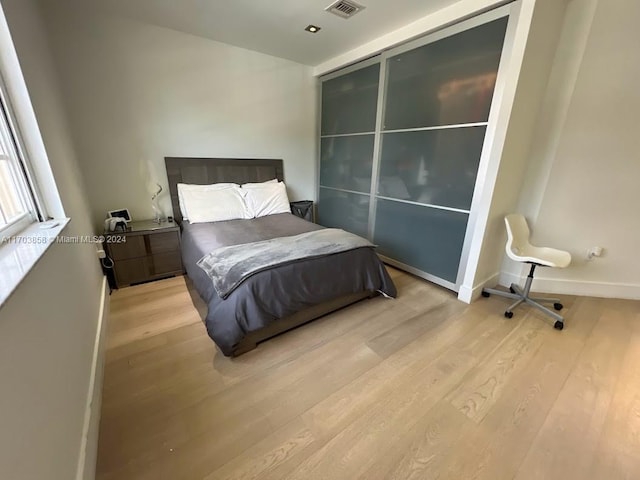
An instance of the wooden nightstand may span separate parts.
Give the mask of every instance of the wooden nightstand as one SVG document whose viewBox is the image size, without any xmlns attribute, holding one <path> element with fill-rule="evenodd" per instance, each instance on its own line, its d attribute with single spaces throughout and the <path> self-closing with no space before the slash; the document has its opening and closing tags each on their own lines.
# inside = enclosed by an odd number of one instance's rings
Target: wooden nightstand
<svg viewBox="0 0 640 480">
<path fill-rule="evenodd" d="M 118 288 L 134 284 L 184 274 L 180 246 L 180 228 L 175 222 L 165 222 L 158 224 L 150 220 L 148 221 L 130 222 L 126 232 L 113 232 L 105 233 L 105 245 L 108 256 L 113 260 L 116 284 Z"/>
<path fill-rule="evenodd" d="M 315 222 L 314 206 L 314 202 L 310 200 L 305 200 L 299 201 L 290 202 L 291 213 L 310 222 Z"/>
</svg>

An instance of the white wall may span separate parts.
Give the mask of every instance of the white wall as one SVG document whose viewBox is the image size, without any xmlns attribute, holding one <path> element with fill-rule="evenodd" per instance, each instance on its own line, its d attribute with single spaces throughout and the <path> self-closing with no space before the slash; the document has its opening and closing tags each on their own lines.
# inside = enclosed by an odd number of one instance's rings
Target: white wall
<svg viewBox="0 0 640 480">
<path fill-rule="evenodd" d="M 15 480 L 49 479 L 69 480 L 75 478 L 82 441 L 86 407 L 103 284 L 94 246 L 54 244 L 0 310 L 0 478 Z M 48 51 L 39 10 L 33 0 L 1 0 L 14 41 L 54 175 L 58 184 L 65 213 L 73 219 L 63 234 L 92 234 L 90 218 L 84 203 L 84 191 L 59 94 L 56 78 Z"/>
<path fill-rule="evenodd" d="M 94 223 L 103 219 L 107 210 L 128 207 L 135 218 L 150 218 L 152 214 L 147 186 L 148 176 L 166 186 L 164 156 L 187 156 L 257 158 L 283 158 L 289 194 L 292 199 L 314 198 L 315 190 L 317 85 L 310 68 L 296 63 L 168 29 L 90 11 L 70 10 L 53 2 L 48 2 L 47 22 L 59 71 L 64 84 L 64 98 L 70 114 L 71 125 L 87 187 Z M 169 197 L 165 194 L 162 202 L 166 213 L 170 211 Z"/>
<path fill-rule="evenodd" d="M 638 210 L 640 203 L 640 121 L 637 113 L 640 109 L 640 95 L 637 84 L 640 73 L 637 26 L 640 19 L 640 3 L 621 0 L 571 0 L 567 14 L 566 33 L 555 60 L 556 75 L 547 93 L 547 111 L 542 117 L 530 156 L 529 184 L 520 198 L 520 209 L 526 213 L 532 225 L 534 242 L 556 246 L 571 251 L 574 261 L 566 270 L 540 269 L 533 289 L 553 292 L 636 298 L 640 298 L 640 271 L 637 267 L 637 250 L 640 243 L 640 217 Z M 597 245 L 605 247 L 605 256 L 587 263 L 585 256 L 588 248 Z M 505 261 L 502 283 L 513 280 L 520 271 L 512 262 Z"/>
</svg>

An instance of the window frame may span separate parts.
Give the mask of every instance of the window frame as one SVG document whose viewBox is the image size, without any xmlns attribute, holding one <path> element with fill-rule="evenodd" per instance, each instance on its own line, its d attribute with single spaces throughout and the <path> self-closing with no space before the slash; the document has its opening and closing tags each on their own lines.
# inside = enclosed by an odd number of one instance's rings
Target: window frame
<svg viewBox="0 0 640 480">
<path fill-rule="evenodd" d="M 0 159 L 0 161 L 7 161 L 17 177 L 17 189 L 26 211 L 6 224 L 0 226 L 0 238 L 10 237 L 19 233 L 34 223 L 41 222 L 48 218 L 32 167 L 29 163 L 17 120 L 12 108 L 4 79 L 0 73 L 0 135 L 6 137 L 7 149 L 7 158 Z"/>
</svg>

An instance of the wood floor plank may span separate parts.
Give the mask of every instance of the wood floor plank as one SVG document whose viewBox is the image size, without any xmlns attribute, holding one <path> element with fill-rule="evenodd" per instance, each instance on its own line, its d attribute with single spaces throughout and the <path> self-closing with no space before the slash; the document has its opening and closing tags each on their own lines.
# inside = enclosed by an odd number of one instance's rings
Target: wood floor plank
<svg viewBox="0 0 640 480">
<path fill-rule="evenodd" d="M 442 400 L 425 415 L 395 443 L 386 446 L 368 470 L 358 477 L 361 480 L 419 480 L 438 477 L 438 470 L 433 468 L 443 456 L 455 448 L 460 436 L 474 426 L 473 422 L 447 401 Z"/>
<path fill-rule="evenodd" d="M 136 475 L 136 478 L 145 478 L 143 472 L 149 462 L 166 464 L 162 471 L 172 471 L 176 479 L 184 471 L 205 473 L 220 466 L 260 439 L 254 433 L 263 429 L 269 433 L 313 405 L 327 394 L 347 383 L 379 362 L 380 358 L 364 345 L 356 349 L 346 347 L 342 356 L 327 361 L 325 353 L 317 352 L 302 359 L 304 367 L 292 369 L 284 367 L 255 382 L 246 382 L 195 403 L 182 399 L 183 395 L 176 393 L 169 404 L 158 405 L 156 415 L 142 424 L 150 436 L 144 446 L 134 441 L 117 440 L 110 450 L 114 457 L 109 460 L 111 464 L 133 461 L 121 475 Z M 208 455 L 199 462 L 194 462 L 192 452 L 203 448 L 208 448 Z M 181 431 L 170 431 L 165 426 L 167 421 L 181 424 Z M 171 445 L 175 453 L 170 458 L 165 455 L 164 445 Z M 147 454 L 142 461 L 135 461 L 136 457 L 146 450 Z M 130 423 L 136 423 L 135 419 L 129 419 L 127 424 L 120 424 L 119 432 Z M 176 409 L 175 404 L 190 405 L 185 408 Z M 212 430 L 216 432 L 214 439 L 210 439 Z M 189 388 L 185 394 L 190 395 Z"/>
<path fill-rule="evenodd" d="M 458 302 L 449 302 L 437 300 L 434 304 L 429 302 L 425 302 L 428 306 L 419 314 L 403 323 L 402 328 L 396 328 L 390 329 L 368 341 L 367 345 L 380 356 L 385 359 L 413 341 L 418 337 L 432 330 L 440 323 L 456 315 L 465 310 L 466 305 Z"/>
<path fill-rule="evenodd" d="M 562 335 L 557 331 L 550 331 L 541 312 L 523 309 L 518 312 L 519 318 L 524 318 L 522 329 L 515 330 L 496 351 L 481 364 L 468 373 L 466 381 L 462 382 L 458 389 L 450 394 L 450 400 L 459 410 L 479 424 L 501 395 L 502 391 L 512 378 L 520 376 L 522 371 L 541 346 L 550 339 Z M 576 325 L 572 324 L 563 335 L 564 341 L 569 337 L 581 336 L 585 328 L 588 332 L 594 325 L 589 321 L 582 322 L 578 320 Z M 573 322 L 573 301 L 571 307 L 564 309 L 568 324 Z M 591 314 L 590 319 L 595 318 Z"/>
<path fill-rule="evenodd" d="M 460 339 L 460 329 L 468 328 L 464 324 L 473 324 L 474 328 L 467 332 L 469 339 L 491 335 L 492 328 L 510 328 L 506 324 L 489 317 L 478 308 L 476 320 L 470 316 L 453 318 L 426 334 L 373 368 L 302 415 L 306 422 L 313 427 L 317 441 L 310 445 L 302 452 L 262 478 L 266 480 L 277 480 L 288 477 L 305 459 L 319 451 L 327 442 L 343 429 L 371 409 L 372 405 L 393 394 L 397 387 L 396 381 L 403 382 L 403 377 L 413 375 L 440 356 L 446 349 L 448 345 L 457 341 L 458 347 L 462 346 Z"/>
<path fill-rule="evenodd" d="M 198 418 L 208 417 L 208 412 L 224 410 L 229 415 L 245 409 L 271 395 L 277 394 L 302 377 L 314 380 L 308 374 L 315 370 L 327 370 L 327 351 L 331 351 L 338 345 L 345 352 L 362 345 L 368 331 L 373 335 L 387 330 L 404 321 L 413 315 L 413 311 L 397 308 L 392 321 L 382 322 L 375 322 L 378 315 L 384 315 L 384 310 L 368 316 L 368 320 L 374 323 L 361 322 L 354 328 L 348 330 L 331 345 L 321 342 L 295 359 L 302 367 L 292 360 L 272 366 L 263 374 L 245 377 L 233 382 L 219 378 L 217 369 L 213 370 L 207 361 L 208 355 L 206 351 L 199 355 L 195 372 L 187 372 L 185 378 L 177 378 L 184 369 L 179 365 L 176 370 L 174 363 L 168 363 L 166 371 L 157 372 L 156 363 L 151 363 L 154 377 L 161 373 L 162 381 L 154 386 L 166 395 L 157 395 L 152 391 L 149 395 L 138 397 L 136 406 L 131 408 L 110 424 L 112 430 L 116 431 L 115 436 L 120 436 L 119 432 L 133 424 L 152 432 L 161 431 L 163 427 L 163 421 L 180 412 L 174 405 L 177 400 L 182 409 L 190 408 L 193 415 Z M 198 377 L 202 371 L 217 377 L 218 382 L 199 382 Z M 192 379 L 196 382 L 194 386 L 186 382 Z M 153 414 L 142 415 L 145 410 Z M 204 424 L 202 429 L 212 425 Z M 172 398 L 171 402 L 167 401 L 168 396 Z M 339 362 L 339 358 L 331 361 Z"/>
<path fill-rule="evenodd" d="M 602 478 L 637 479 L 640 471 L 640 330 L 640 315 L 629 315 L 622 310 L 621 315 L 630 317 L 634 331 L 629 342 L 629 347 L 626 353 L 606 420 L 601 434 L 591 470 L 591 479 L 596 480 Z"/>
<path fill-rule="evenodd" d="M 376 335 L 415 315 L 415 311 L 403 304 L 402 298 L 392 300 L 381 297 L 362 301 L 316 320 L 306 325 L 271 339 L 259 345 L 257 349 L 237 358 L 227 359 L 218 350 L 213 357 L 214 368 L 225 376 L 231 383 L 253 376 L 259 376 L 262 372 L 297 359 L 311 349 L 318 348 L 346 335 L 358 335 L 362 339 L 368 339 L 372 335 Z M 386 324 L 380 322 L 379 319 L 386 319 Z"/>
<path fill-rule="evenodd" d="M 575 326 L 564 336 L 549 328 L 544 331 L 544 342 L 517 376 L 513 376 L 503 389 L 501 394 L 480 423 L 460 436 L 456 446 L 442 458 L 435 458 L 430 463 L 430 468 L 425 473 L 427 479 L 431 475 L 449 479 L 467 478 L 493 480 L 497 478 L 513 478 L 547 416 L 584 346 L 584 342 L 601 316 L 593 301 L 588 301 L 577 304 L 575 310 L 567 313 L 567 320 Z"/>
<path fill-rule="evenodd" d="M 511 330 L 508 326 L 491 318 L 482 312 L 478 312 L 477 316 L 470 315 L 450 319 L 439 332 L 429 332 L 418 339 L 338 391 L 331 395 L 303 415 L 316 430 L 326 435 L 345 427 L 369 410 L 372 406 L 395 392 L 405 384 L 414 380 L 419 374 L 450 349 L 456 352 L 466 348 L 479 338 L 505 335 Z M 466 326 L 464 335 L 460 336 L 459 323 L 471 323 L 474 327 Z"/>
<path fill-rule="evenodd" d="M 174 442 L 216 426 L 208 419 L 217 418 L 212 414 L 217 411 L 224 411 L 226 416 L 251 408 L 251 404 L 237 399 L 249 399 L 253 403 L 263 401 L 266 395 L 278 395 L 281 390 L 297 380 L 306 376 L 312 380 L 322 379 L 322 375 L 314 376 L 307 374 L 315 368 L 325 371 L 332 366 L 326 362 L 326 354 L 322 349 L 328 347 L 323 342 L 319 347 L 306 352 L 302 358 L 297 358 L 306 368 L 298 368 L 296 364 L 285 363 L 270 369 L 268 374 L 254 381 L 249 378 L 235 386 L 229 386 L 220 396 L 208 398 L 205 390 L 198 386 L 182 388 L 194 401 L 186 400 L 185 395 L 173 390 L 170 396 L 157 394 L 154 390 L 149 391 L 148 398 L 154 403 L 141 403 L 138 408 L 131 408 L 116 421 L 111 420 L 109 431 L 103 436 L 107 438 L 120 439 L 122 431 L 134 425 L 141 429 L 145 429 L 153 440 L 153 445 L 164 444 L 167 440 L 163 435 L 172 437 Z M 376 315 L 384 315 L 384 308 L 372 316 L 369 311 L 368 323 L 363 321 L 357 324 L 361 327 L 344 331 L 349 333 L 341 337 L 336 341 L 345 345 L 344 351 L 349 351 L 348 345 L 356 346 L 364 344 L 362 340 L 367 338 L 365 331 L 375 335 L 379 332 L 384 332 L 414 313 L 411 309 L 402 310 L 401 304 L 395 308 L 393 321 L 375 322 Z M 141 445 L 137 442 L 129 442 L 118 440 L 110 450 L 111 457 L 108 463 L 126 463 L 128 458 L 136 456 L 141 449 L 150 449 L 147 444 Z M 182 410 L 176 408 L 175 404 L 182 405 L 186 415 L 198 419 L 197 426 L 189 427 L 189 431 L 185 433 L 185 427 L 179 430 L 164 427 L 166 421 L 171 419 L 171 415 L 183 414 Z M 278 412 L 282 413 L 287 405 L 281 401 L 278 406 Z M 170 386 L 185 386 L 183 381 L 172 382 Z M 325 395 L 329 391 L 326 385 L 317 395 Z M 353 369 L 342 370 L 348 375 L 358 371 Z M 295 411 L 286 409 L 285 417 Z M 143 415 L 143 411 L 152 411 L 152 415 Z M 298 407 L 303 404 L 297 395 Z M 258 392 L 260 395 L 250 395 L 249 392 Z M 292 370 L 288 375 L 284 374 L 287 370 Z M 205 380 L 202 385 L 209 385 Z M 303 389 L 305 393 L 311 390 Z M 158 454 L 162 451 L 156 450 Z"/>
<path fill-rule="evenodd" d="M 615 313 L 605 311 L 594 328 L 574 368 L 568 378 L 532 445 L 530 450 L 518 472 L 517 479 L 543 479 L 588 478 L 596 449 L 612 399 L 612 395 L 629 342 L 630 331 L 625 322 L 620 320 Z"/>
<path fill-rule="evenodd" d="M 156 318 L 152 321 L 144 322 L 132 328 L 110 334 L 107 344 L 107 348 L 113 348 L 121 346 L 128 343 L 148 338 L 152 336 L 167 332 L 177 327 L 200 323 L 200 318 L 191 311 L 181 309 L 179 310 L 168 310 L 160 309 L 152 316 Z M 118 321 L 116 316 L 113 321 Z M 150 314 L 147 318 L 153 318 Z"/>
<path fill-rule="evenodd" d="M 400 293 L 398 299 L 406 306 L 413 309 L 417 312 L 423 312 L 435 305 L 445 301 L 450 303 L 457 298 L 455 293 L 438 286 L 430 284 L 405 273 L 401 273 L 395 280 L 397 288 Z"/>
<path fill-rule="evenodd" d="M 312 455 L 293 471 L 288 478 L 305 478 L 309 479 L 332 478 L 356 478 L 371 467 L 376 457 L 372 453 L 382 446 L 395 442 L 400 437 L 417 421 L 416 409 L 424 413 L 437 404 L 464 376 L 469 369 L 493 350 L 503 338 L 493 332 L 491 336 L 479 335 L 475 332 L 462 338 L 433 362 L 394 383 L 391 394 L 376 396 L 377 402 L 358 414 L 355 420 L 348 424 L 323 447 Z M 379 444 L 382 438 L 387 439 L 383 445 Z"/>
<path fill-rule="evenodd" d="M 464 306 L 452 293 L 390 267 L 399 294 L 396 300 L 376 298 L 358 303 L 261 344 L 257 349 L 233 360 L 222 356 L 208 337 L 182 276 L 113 292 L 108 336 L 97 472 L 97 480 L 332 479 L 502 479 L 522 478 L 640 479 L 640 466 L 636 453 L 640 447 L 640 315 L 640 302 L 564 296 L 566 328 L 559 333 L 541 313 L 523 306 L 512 320 L 503 318 L 504 305 L 495 297 Z"/>
<path fill-rule="evenodd" d="M 491 355 L 470 371 L 458 388 L 449 395 L 452 404 L 468 417 L 478 423 L 482 420 L 500 396 L 505 386 L 511 378 L 518 375 L 544 341 L 544 326 L 537 322 L 531 322 L 526 315 L 519 322 L 518 326 Z"/>
<path fill-rule="evenodd" d="M 261 442 L 253 446 L 226 464 L 205 477 L 205 480 L 254 480 L 265 476 L 273 472 L 306 447 L 314 442 L 313 434 L 298 417 L 293 421 L 272 434 Z"/>
</svg>

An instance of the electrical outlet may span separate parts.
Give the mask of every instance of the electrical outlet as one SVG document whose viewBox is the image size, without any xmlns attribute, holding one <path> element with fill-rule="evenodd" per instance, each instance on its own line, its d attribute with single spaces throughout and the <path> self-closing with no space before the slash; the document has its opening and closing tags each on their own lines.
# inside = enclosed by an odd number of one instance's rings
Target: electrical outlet
<svg viewBox="0 0 640 480">
<path fill-rule="evenodd" d="M 600 257 L 602 256 L 604 252 L 604 248 L 599 246 L 594 246 L 589 249 L 587 253 L 587 260 L 592 260 L 593 258 Z"/>
</svg>

